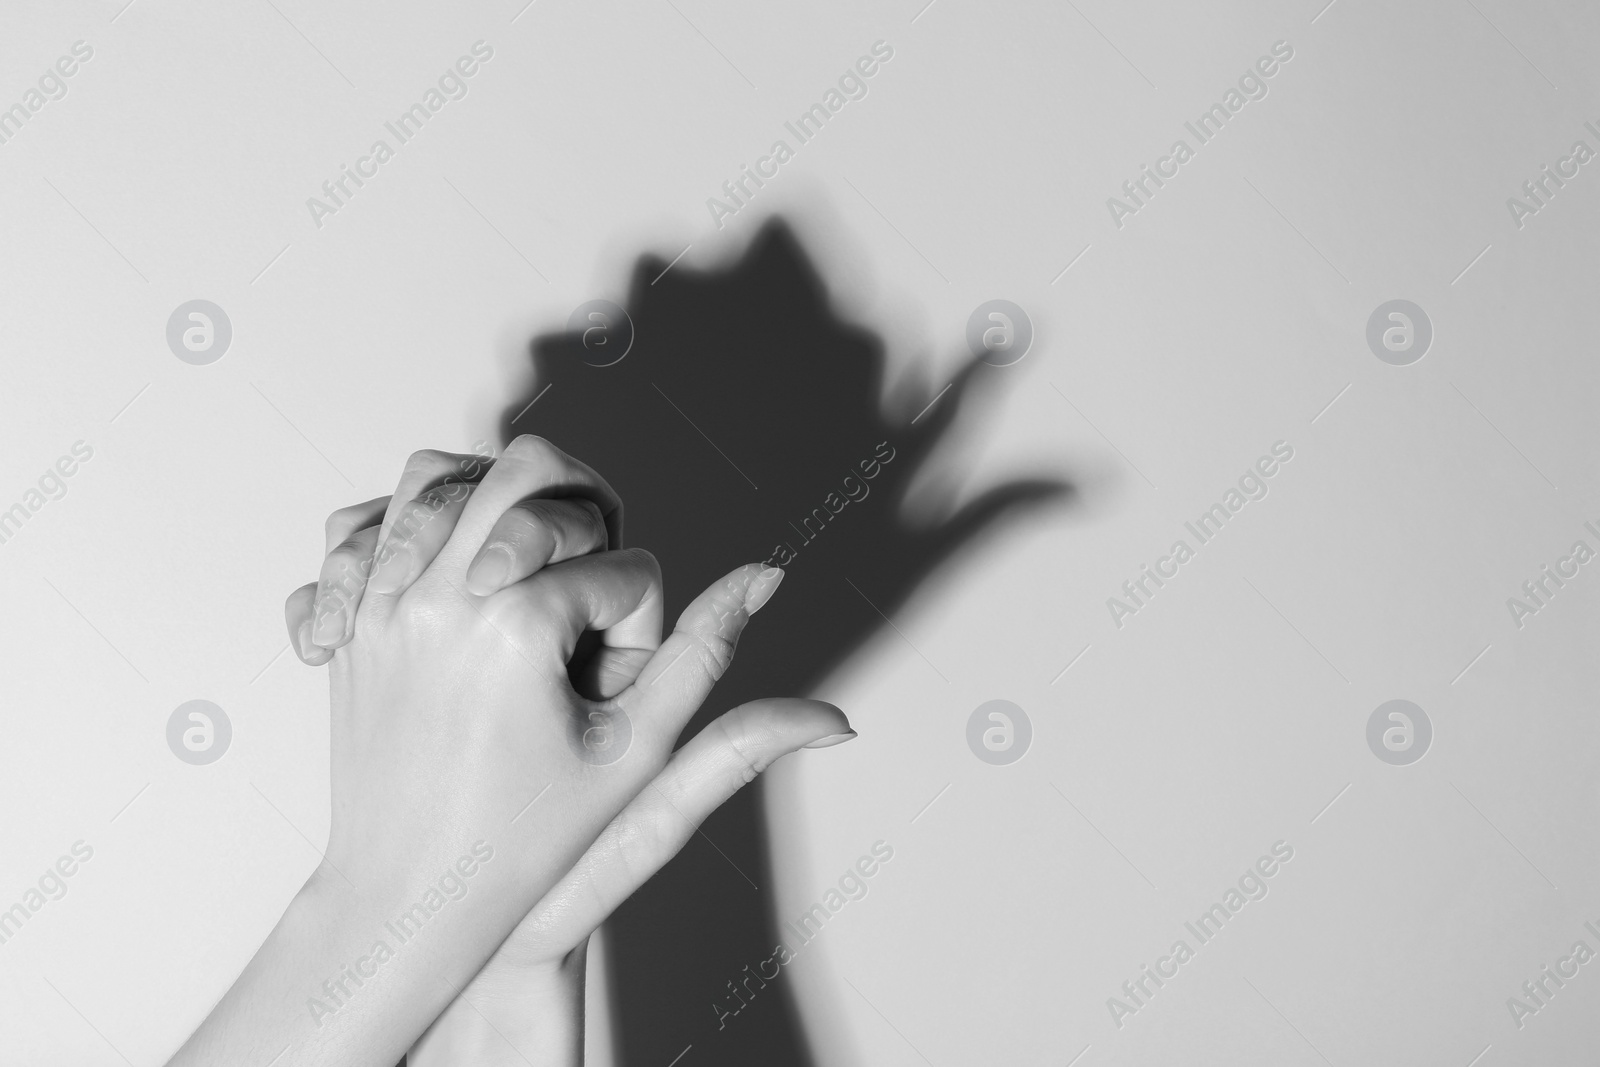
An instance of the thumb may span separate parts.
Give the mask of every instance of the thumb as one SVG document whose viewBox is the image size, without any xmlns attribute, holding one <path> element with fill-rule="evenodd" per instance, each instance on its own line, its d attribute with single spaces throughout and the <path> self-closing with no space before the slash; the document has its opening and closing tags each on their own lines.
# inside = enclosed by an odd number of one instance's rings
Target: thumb
<svg viewBox="0 0 1600 1067">
<path fill-rule="evenodd" d="M 484 968 L 531 966 L 571 950 L 682 849 L 710 814 L 780 757 L 804 747 L 829 747 L 857 736 L 842 711 L 825 702 L 791 698 L 756 700 L 726 712 L 674 753 L 662 771 L 616 816 L 562 880 L 534 907 Z"/>
</svg>

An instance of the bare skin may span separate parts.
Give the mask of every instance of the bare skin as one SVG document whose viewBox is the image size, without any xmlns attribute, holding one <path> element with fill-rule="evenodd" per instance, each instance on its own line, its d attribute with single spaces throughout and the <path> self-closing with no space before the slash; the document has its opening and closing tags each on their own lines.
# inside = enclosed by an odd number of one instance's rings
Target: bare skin
<svg viewBox="0 0 1600 1067">
<path fill-rule="evenodd" d="M 727 713 L 674 755 L 672 743 L 730 662 L 739 632 L 774 590 L 782 573 L 756 564 L 738 568 L 700 595 L 662 642 L 660 571 L 647 553 L 595 545 L 597 516 L 611 546 L 620 535 L 620 507 L 599 478 L 536 437 L 517 439 L 469 491 L 458 485 L 419 527 L 405 519 L 461 458 L 418 453 L 392 497 L 335 514 L 323 582 L 290 596 L 291 635 L 303 659 L 330 663 L 332 824 L 326 857 L 246 970 L 172 1063 L 393 1064 L 443 1014 L 419 1052 L 453 1056 L 451 1041 L 482 1038 L 446 1010 L 465 992 L 468 1006 L 530 998 L 500 995 L 548 978 L 522 1033 L 541 1035 L 566 1056 L 581 1033 L 581 998 L 571 996 L 576 951 L 597 923 L 678 847 L 674 831 L 654 837 L 672 818 L 691 826 L 783 751 L 851 732 L 841 712 L 817 701 L 755 701 Z M 585 632 L 598 634 L 598 647 L 571 677 L 569 666 Z M 367 580 L 359 590 L 337 588 L 348 568 Z M 378 548 L 399 527 L 403 553 Z M 528 508 L 528 498 L 568 502 Z"/>
</svg>

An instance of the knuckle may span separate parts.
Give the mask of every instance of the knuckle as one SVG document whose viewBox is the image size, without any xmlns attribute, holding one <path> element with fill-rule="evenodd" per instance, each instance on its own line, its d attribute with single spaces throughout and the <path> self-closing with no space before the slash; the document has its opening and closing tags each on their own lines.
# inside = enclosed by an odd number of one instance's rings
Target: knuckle
<svg viewBox="0 0 1600 1067">
<path fill-rule="evenodd" d="M 331 583 L 364 582 L 371 570 L 375 546 L 371 537 L 356 536 L 340 543 L 328 555 L 324 562 L 318 588 L 325 588 Z"/>
<path fill-rule="evenodd" d="M 317 589 L 317 583 L 309 583 L 298 588 L 291 592 L 286 599 L 284 607 L 286 617 L 292 619 L 301 614 L 308 614 Z"/>
<path fill-rule="evenodd" d="M 411 454 L 407 459 L 404 470 L 407 475 L 430 472 L 436 470 L 443 466 L 448 466 L 450 459 L 448 454 L 440 450 L 432 449 L 421 449 Z"/>
<path fill-rule="evenodd" d="M 733 756 L 742 778 L 746 784 L 754 780 L 771 762 L 762 755 L 761 733 L 744 713 L 735 712 L 720 720 L 723 737 L 727 749 Z"/>
<path fill-rule="evenodd" d="M 709 633 L 694 633 L 694 637 L 702 664 L 702 670 L 715 681 L 720 679 L 730 667 L 736 653 L 737 635 L 725 636 L 720 630 Z"/>
<path fill-rule="evenodd" d="M 732 646 L 736 646 L 739 637 L 749 619 L 748 613 L 744 611 L 743 595 L 719 592 L 707 601 L 705 615 L 714 635 Z M 706 628 L 705 623 L 699 628 Z"/>
<path fill-rule="evenodd" d="M 591 502 L 577 498 L 560 498 L 531 501 L 528 508 L 529 515 L 548 530 L 558 552 L 586 553 L 604 546 L 604 529 L 596 508 Z"/>
<path fill-rule="evenodd" d="M 605 530 L 604 525 L 604 517 L 598 504 L 587 498 L 571 498 L 569 503 L 577 508 L 584 526 L 593 531 L 597 531 L 603 539 Z"/>
<path fill-rule="evenodd" d="M 324 523 L 325 540 L 330 542 L 349 536 L 351 532 L 376 522 L 390 503 L 391 497 L 385 496 L 336 509 L 328 515 Z"/>
<path fill-rule="evenodd" d="M 370 550 L 370 544 L 366 543 L 359 537 L 351 537 L 340 543 L 329 553 L 330 561 L 334 560 L 347 561 L 353 560 Z"/>
<path fill-rule="evenodd" d="M 555 531 L 537 501 L 522 501 L 508 509 L 494 525 L 485 544 L 502 544 L 516 554 L 539 551 L 555 542 Z"/>
<path fill-rule="evenodd" d="M 531 434 L 523 434 L 514 439 L 505 450 L 505 456 L 530 464 L 547 463 L 564 458 L 564 454 L 545 438 Z"/>
<path fill-rule="evenodd" d="M 356 520 L 361 509 L 361 505 L 352 505 L 335 510 L 330 513 L 325 520 L 324 529 L 326 538 L 334 536 L 336 531 L 344 531 L 348 529 L 350 524 Z"/>
<path fill-rule="evenodd" d="M 631 882 L 645 880 L 654 870 L 653 859 L 673 846 L 673 827 L 669 820 L 669 808 L 659 807 L 656 811 L 626 814 L 618 823 L 618 846 L 616 854 Z M 656 786 L 651 786 L 669 805 L 672 801 Z"/>
<path fill-rule="evenodd" d="M 502 521 L 524 527 L 533 526 L 544 526 L 549 524 L 550 501 L 533 498 L 525 498 L 510 506 L 502 517 Z"/>
</svg>

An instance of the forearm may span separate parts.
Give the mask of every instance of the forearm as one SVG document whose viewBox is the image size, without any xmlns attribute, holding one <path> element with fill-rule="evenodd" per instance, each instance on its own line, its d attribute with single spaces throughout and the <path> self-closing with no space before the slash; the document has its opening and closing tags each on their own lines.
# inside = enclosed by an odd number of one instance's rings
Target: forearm
<svg viewBox="0 0 1600 1067">
<path fill-rule="evenodd" d="M 428 1023 L 441 1013 L 492 952 L 516 918 L 469 911 L 461 902 L 445 906 L 421 928 L 397 927 L 394 922 L 416 898 L 394 894 L 358 893 L 325 867 L 308 881 L 230 990 L 170 1062 L 171 1066 L 272 1063 L 274 1067 L 393 1067 Z"/>
</svg>

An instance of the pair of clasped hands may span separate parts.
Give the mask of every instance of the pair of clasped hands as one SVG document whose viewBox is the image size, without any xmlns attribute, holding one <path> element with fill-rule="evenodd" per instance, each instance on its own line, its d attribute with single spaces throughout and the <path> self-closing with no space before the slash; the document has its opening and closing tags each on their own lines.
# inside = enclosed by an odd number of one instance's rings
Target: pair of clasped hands
<svg viewBox="0 0 1600 1067">
<path fill-rule="evenodd" d="M 337 511 L 329 518 L 321 579 L 292 593 L 286 606 L 291 642 L 305 664 L 329 666 L 331 689 L 331 826 L 325 858 L 233 986 L 171 1062 L 175 1064 L 392 1066 L 406 1053 L 412 1066 L 582 1063 L 584 961 L 588 937 L 601 921 L 680 849 L 705 817 L 775 760 L 802 747 L 824 748 L 856 736 L 839 708 L 801 698 L 758 700 L 726 712 L 676 751 L 674 741 L 731 662 L 740 631 L 776 590 L 783 572 L 757 564 L 741 566 L 698 596 L 664 641 L 660 568 L 646 551 L 620 548 L 622 503 L 598 474 L 539 437 L 523 436 L 496 458 L 425 451 L 411 456 L 394 494 Z"/>
</svg>

